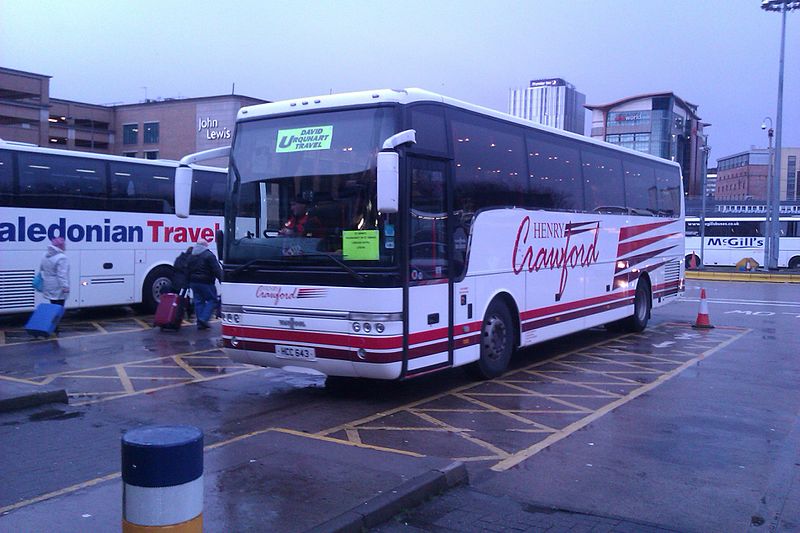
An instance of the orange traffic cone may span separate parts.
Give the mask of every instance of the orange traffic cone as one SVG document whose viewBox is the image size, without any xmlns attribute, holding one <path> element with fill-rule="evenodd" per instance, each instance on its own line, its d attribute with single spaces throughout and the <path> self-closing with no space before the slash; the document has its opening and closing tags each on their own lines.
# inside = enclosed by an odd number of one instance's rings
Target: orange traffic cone
<svg viewBox="0 0 800 533">
<path fill-rule="evenodd" d="M 690 257 L 690 259 L 689 268 L 693 270 L 697 268 L 697 265 L 696 256 L 693 251 Z"/>
<path fill-rule="evenodd" d="M 710 329 L 715 328 L 710 322 L 708 311 L 708 305 L 706 299 L 706 293 L 704 288 L 702 288 L 700 296 L 700 308 L 697 316 L 696 323 L 692 327 L 696 328 L 705 329 Z"/>
</svg>

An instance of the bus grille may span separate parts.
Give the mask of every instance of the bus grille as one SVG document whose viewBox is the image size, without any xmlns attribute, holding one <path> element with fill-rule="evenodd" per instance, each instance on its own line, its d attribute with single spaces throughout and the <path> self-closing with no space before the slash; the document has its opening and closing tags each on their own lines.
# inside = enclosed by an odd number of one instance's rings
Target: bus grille
<svg viewBox="0 0 800 533">
<path fill-rule="evenodd" d="M 28 308 L 33 307 L 34 303 L 35 292 L 31 284 L 35 271 L 33 270 L 10 270 L 6 271 L 0 271 L 0 310 L 8 310 L 20 308 Z"/>
<path fill-rule="evenodd" d="M 680 275 L 680 261 L 671 261 L 665 265 L 665 282 L 667 283 L 677 281 L 679 281 Z"/>
</svg>

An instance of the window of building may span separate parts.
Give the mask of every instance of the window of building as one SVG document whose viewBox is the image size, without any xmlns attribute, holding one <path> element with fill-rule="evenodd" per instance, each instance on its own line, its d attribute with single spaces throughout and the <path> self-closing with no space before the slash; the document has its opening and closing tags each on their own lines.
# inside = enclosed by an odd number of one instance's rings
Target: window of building
<svg viewBox="0 0 800 533">
<path fill-rule="evenodd" d="M 49 142 L 52 146 L 52 144 L 59 145 L 66 145 L 67 143 L 67 138 L 65 137 L 56 136 L 52 136 L 49 138 Z"/>
<path fill-rule="evenodd" d="M 159 150 L 152 150 L 148 151 L 144 151 L 144 158 L 147 159 L 153 160 L 158 159 L 159 154 Z"/>
<path fill-rule="evenodd" d="M 132 144 L 138 144 L 138 133 L 139 129 L 138 124 L 124 124 L 123 127 L 123 144 L 129 145 Z"/>
<path fill-rule="evenodd" d="M 123 156 L 128 157 L 134 158 L 137 157 L 137 152 L 135 151 L 126 151 L 122 153 Z"/>
<path fill-rule="evenodd" d="M 792 155 L 793 156 L 788 156 L 787 165 L 787 199 L 791 200 L 795 199 L 797 188 L 796 190 L 797 182 L 797 157 Z"/>
<path fill-rule="evenodd" d="M 143 142 L 146 144 L 155 144 L 159 142 L 159 122 L 146 122 L 143 126 L 144 130 L 143 135 Z"/>
</svg>

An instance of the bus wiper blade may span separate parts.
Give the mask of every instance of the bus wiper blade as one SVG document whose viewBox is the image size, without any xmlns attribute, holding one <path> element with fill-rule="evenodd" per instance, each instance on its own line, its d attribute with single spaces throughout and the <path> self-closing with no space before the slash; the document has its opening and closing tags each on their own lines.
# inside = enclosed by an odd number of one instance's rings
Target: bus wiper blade
<svg viewBox="0 0 800 533">
<path fill-rule="evenodd" d="M 272 261 L 261 259 L 252 259 L 237 267 L 230 272 L 231 274 L 235 274 L 252 266 L 256 264 L 268 264 Z"/>
<path fill-rule="evenodd" d="M 358 282 L 362 283 L 365 281 L 365 277 L 361 274 L 348 265 L 343 261 L 336 257 L 335 255 L 321 252 L 313 252 L 311 253 L 303 253 L 302 256 L 310 257 L 314 257 L 319 256 L 328 258 L 341 267 L 353 276 Z"/>
</svg>

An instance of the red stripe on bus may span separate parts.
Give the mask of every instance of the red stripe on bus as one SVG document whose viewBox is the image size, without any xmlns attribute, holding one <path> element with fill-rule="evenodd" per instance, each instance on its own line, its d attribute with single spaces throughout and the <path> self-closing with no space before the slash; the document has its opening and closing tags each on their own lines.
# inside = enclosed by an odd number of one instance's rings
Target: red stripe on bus
<svg viewBox="0 0 800 533">
<path fill-rule="evenodd" d="M 641 225 L 621 228 L 619 236 L 620 241 L 625 240 L 631 237 L 656 229 L 679 221 L 679 219 L 667 221 L 652 223 Z"/>
<path fill-rule="evenodd" d="M 617 257 L 619 259 L 626 254 L 662 240 L 680 235 L 676 233 L 670 233 L 628 242 L 620 242 L 618 246 Z"/>
</svg>

